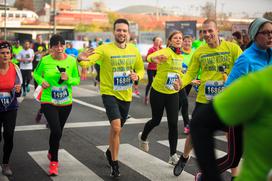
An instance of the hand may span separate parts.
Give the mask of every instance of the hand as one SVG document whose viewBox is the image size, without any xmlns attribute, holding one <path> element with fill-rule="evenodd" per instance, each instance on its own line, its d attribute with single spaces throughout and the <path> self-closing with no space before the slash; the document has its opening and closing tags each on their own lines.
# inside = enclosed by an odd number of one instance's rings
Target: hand
<svg viewBox="0 0 272 181">
<path fill-rule="evenodd" d="M 81 79 L 83 80 L 87 80 L 87 68 L 82 68 L 81 75 Z"/>
<path fill-rule="evenodd" d="M 21 85 L 15 85 L 15 91 L 16 93 L 20 93 L 21 89 Z"/>
<path fill-rule="evenodd" d="M 199 86 L 201 83 L 201 81 L 196 79 L 191 82 L 194 86 L 195 85 Z"/>
<path fill-rule="evenodd" d="M 66 72 L 61 72 L 61 80 L 65 80 L 64 81 L 68 80 L 68 76 Z"/>
<path fill-rule="evenodd" d="M 159 56 L 152 57 L 152 62 L 159 64 L 163 62 L 166 62 L 168 58 L 164 55 L 157 55 Z"/>
<path fill-rule="evenodd" d="M 131 71 L 130 77 L 132 81 L 137 81 L 139 79 L 137 74 L 133 71 Z"/>
<path fill-rule="evenodd" d="M 179 91 L 182 85 L 182 83 L 180 78 L 178 75 L 178 78 L 173 84 L 174 89 L 177 91 Z"/>
<path fill-rule="evenodd" d="M 79 54 L 77 59 L 80 61 L 89 61 L 88 57 L 93 54 L 94 54 L 94 49 L 92 48 L 88 48 Z"/>
<path fill-rule="evenodd" d="M 42 88 L 45 89 L 49 87 L 50 87 L 49 83 L 45 81 L 43 82 L 42 83 Z"/>
</svg>

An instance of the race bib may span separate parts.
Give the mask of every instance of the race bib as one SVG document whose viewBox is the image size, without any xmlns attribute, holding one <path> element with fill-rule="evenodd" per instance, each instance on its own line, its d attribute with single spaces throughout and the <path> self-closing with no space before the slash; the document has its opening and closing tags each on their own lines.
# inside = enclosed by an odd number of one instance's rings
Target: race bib
<svg viewBox="0 0 272 181">
<path fill-rule="evenodd" d="M 205 85 L 205 95 L 207 100 L 212 100 L 214 96 L 223 91 L 224 87 L 224 82 L 222 81 L 207 81 Z"/>
<path fill-rule="evenodd" d="M 128 71 L 126 72 L 114 72 L 114 90 L 118 91 L 122 90 L 126 90 L 132 87 L 133 83 L 130 77 L 130 72 Z"/>
<path fill-rule="evenodd" d="M 176 73 L 168 73 L 167 77 L 166 86 L 167 88 L 171 90 L 175 90 L 173 85 L 176 80 L 177 82 L 178 78 L 178 74 Z"/>
<path fill-rule="evenodd" d="M 0 100 L 2 104 L 4 107 L 8 107 L 10 105 L 11 101 L 11 94 L 7 92 L 0 92 Z"/>
<path fill-rule="evenodd" d="M 40 61 L 42 57 L 42 55 L 40 54 L 36 54 L 36 61 Z"/>
<path fill-rule="evenodd" d="M 51 93 L 52 99 L 52 103 L 56 104 L 58 105 L 63 103 L 69 101 L 69 94 L 67 86 L 64 86 L 60 87 L 52 87 L 52 91 Z"/>
</svg>

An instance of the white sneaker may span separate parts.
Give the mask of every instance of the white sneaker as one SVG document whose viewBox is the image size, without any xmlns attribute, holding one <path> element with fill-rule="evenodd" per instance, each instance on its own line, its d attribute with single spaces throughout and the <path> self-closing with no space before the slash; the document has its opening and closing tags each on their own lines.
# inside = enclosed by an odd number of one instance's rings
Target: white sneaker
<svg viewBox="0 0 272 181">
<path fill-rule="evenodd" d="M 139 144 L 139 148 L 144 151 L 147 152 L 149 151 L 149 142 L 147 141 L 143 141 L 141 138 L 142 132 L 139 132 L 138 137 Z"/>
<path fill-rule="evenodd" d="M 168 163 L 174 165 L 176 165 L 177 164 L 179 160 L 179 156 L 175 153 L 175 154 L 169 157 L 169 159 Z"/>
</svg>

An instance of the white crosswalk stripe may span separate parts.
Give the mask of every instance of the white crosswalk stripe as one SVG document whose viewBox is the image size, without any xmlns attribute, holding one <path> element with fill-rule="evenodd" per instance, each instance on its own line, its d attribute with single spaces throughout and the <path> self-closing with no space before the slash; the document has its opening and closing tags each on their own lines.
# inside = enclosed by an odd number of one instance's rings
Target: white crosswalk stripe
<svg viewBox="0 0 272 181">
<path fill-rule="evenodd" d="M 51 177 L 52 180 L 57 181 L 91 181 L 89 180 L 96 181 L 102 181 L 103 179 L 98 176 L 91 170 L 80 162 L 65 150 L 60 148 L 59 153 L 59 176 L 55 177 Z M 29 154 L 37 163 L 46 173 L 48 172 L 48 168 L 49 162 L 47 158 L 47 151 L 31 151 L 33 152 L 28 152 Z"/>
<path fill-rule="evenodd" d="M 175 180 L 193 180 L 194 177 L 190 174 L 186 172 L 185 172 L 179 177 L 175 177 L 173 174 L 173 166 L 143 151 L 129 144 L 121 144 L 118 159 L 119 157 L 119 161 L 136 171 L 145 177 L 151 180 L 170 180 L 168 181 Z M 98 148 L 104 151 L 104 153 L 108 146 L 106 145 L 104 146 L 98 146 Z"/>
<path fill-rule="evenodd" d="M 177 150 L 181 152 L 183 152 L 184 147 L 185 145 L 185 141 L 186 139 L 184 138 L 182 139 L 178 139 L 178 143 Z M 215 150 L 216 156 L 218 158 L 223 156 L 227 153 L 220 150 L 215 149 L 217 150 Z M 167 140 L 162 140 L 157 142 L 159 143 L 168 147 L 169 147 L 169 141 Z M 192 156 L 195 157 L 196 157 L 194 153 L 195 152 L 192 152 Z"/>
</svg>

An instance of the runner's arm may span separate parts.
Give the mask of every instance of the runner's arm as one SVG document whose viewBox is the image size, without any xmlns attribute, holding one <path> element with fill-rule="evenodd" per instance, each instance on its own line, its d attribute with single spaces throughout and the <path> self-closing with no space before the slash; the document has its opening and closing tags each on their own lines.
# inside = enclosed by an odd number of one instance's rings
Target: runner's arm
<svg viewBox="0 0 272 181">
<path fill-rule="evenodd" d="M 72 74 L 70 75 L 68 75 L 68 80 L 66 81 L 68 85 L 73 85 L 71 86 L 79 85 L 80 81 L 79 71 L 78 70 L 78 66 L 76 61 L 73 62 L 75 63 L 71 66 L 73 67 Z"/>
<path fill-rule="evenodd" d="M 182 89 L 192 82 L 192 80 L 194 80 L 198 74 L 200 69 L 200 63 L 198 59 L 198 57 L 196 53 L 194 53 L 192 57 L 190 62 L 189 63 L 187 72 L 185 73 L 181 80 L 182 85 L 181 88 Z"/>
</svg>

